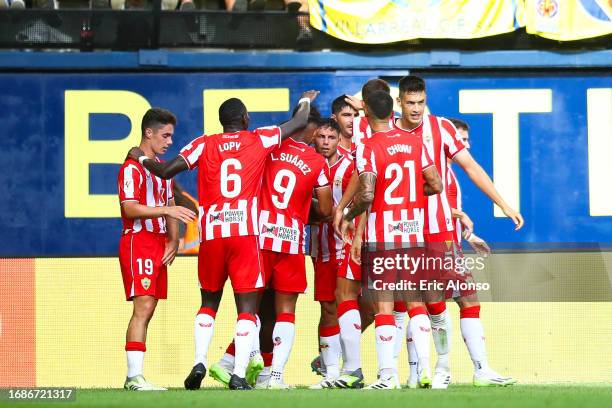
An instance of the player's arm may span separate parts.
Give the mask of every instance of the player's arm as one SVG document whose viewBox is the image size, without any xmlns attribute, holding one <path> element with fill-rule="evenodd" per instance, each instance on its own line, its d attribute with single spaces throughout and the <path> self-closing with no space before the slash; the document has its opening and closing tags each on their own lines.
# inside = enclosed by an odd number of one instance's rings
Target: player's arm
<svg viewBox="0 0 612 408">
<path fill-rule="evenodd" d="M 184 158 L 180 156 L 177 156 L 171 160 L 162 163 L 148 158 L 140 148 L 136 147 L 132 147 L 128 153 L 128 157 L 136 161 L 138 161 L 148 170 L 156 176 L 161 178 L 167 180 L 173 177 L 177 174 L 188 169 L 188 165 Z"/>
<path fill-rule="evenodd" d="M 163 265 L 170 265 L 173 261 L 178 251 L 179 243 L 179 229 L 178 220 L 170 216 L 166 216 L 167 238 L 164 254 L 162 258 Z M 175 206 L 175 199 L 169 199 L 169 207 Z"/>
<path fill-rule="evenodd" d="M 463 237 L 467 239 L 472 233 L 474 229 L 474 224 L 470 217 L 464 212 L 454 208 L 451 208 L 451 213 L 453 218 L 459 219 L 464 229 L 463 233 Z"/>
<path fill-rule="evenodd" d="M 361 217 L 359 218 L 359 222 L 356 228 L 350 250 L 350 255 L 356 263 L 361 264 L 361 254 L 362 238 L 364 235 L 365 228 L 367 224 L 367 218 L 366 213 L 363 213 Z"/>
<path fill-rule="evenodd" d="M 123 201 L 121 204 L 125 216 L 130 219 L 148 219 L 162 217 L 169 217 L 188 223 L 196 218 L 196 214 L 192 211 L 184 207 L 178 206 L 172 206 L 152 207 L 140 204 L 136 201 L 130 201 Z"/>
<path fill-rule="evenodd" d="M 439 194 L 443 191 L 442 181 L 441 180 L 438 172 L 435 166 L 430 166 L 422 171 L 423 177 L 425 181 L 423 188 L 424 188 L 424 194 L 428 196 L 430 195 Z"/>
<path fill-rule="evenodd" d="M 359 175 L 356 169 L 352 174 L 346 189 L 334 211 L 333 225 L 336 232 L 340 235 L 340 226 L 344 212 L 345 208 L 350 204 L 359 188 Z"/>
<path fill-rule="evenodd" d="M 319 91 L 310 90 L 303 93 L 299 102 L 298 109 L 293 117 L 288 121 L 279 125 L 281 132 L 281 139 L 284 140 L 307 125 L 308 117 L 310 113 L 310 104 L 316 97 L 319 93 Z"/>
<path fill-rule="evenodd" d="M 319 216 L 323 219 L 327 219 L 331 216 L 333 207 L 333 200 L 331 188 L 328 184 L 327 186 L 316 188 L 315 191 L 317 206 L 316 210 Z"/>
<path fill-rule="evenodd" d="M 173 181 L 173 192 L 175 205 L 184 207 L 189 209 L 195 213 L 198 214 L 198 209 L 194 202 L 188 198 L 184 194 L 184 189 L 175 181 Z"/>
<path fill-rule="evenodd" d="M 368 172 L 359 175 L 359 180 L 360 184 L 359 189 L 355 196 L 353 204 L 347 213 L 343 218 L 346 221 L 350 222 L 357 216 L 365 212 L 374 200 L 374 194 L 376 182 L 376 174 Z"/>
<path fill-rule="evenodd" d="M 522 215 L 510 207 L 503 199 L 496 189 L 491 179 L 481 166 L 475 161 L 470 153 L 465 148 L 454 156 L 453 160 L 462 167 L 468 176 L 480 190 L 484 193 L 497 205 L 498 205 L 506 216 L 512 219 L 515 224 L 515 231 L 523 227 L 524 221 Z"/>
</svg>

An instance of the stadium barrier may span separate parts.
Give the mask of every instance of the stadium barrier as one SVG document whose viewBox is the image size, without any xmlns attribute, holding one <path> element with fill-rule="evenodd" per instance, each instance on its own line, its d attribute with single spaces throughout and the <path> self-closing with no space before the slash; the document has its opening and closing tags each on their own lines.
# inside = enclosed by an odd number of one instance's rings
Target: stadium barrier
<svg viewBox="0 0 612 408">
<path fill-rule="evenodd" d="M 114 258 L 5 258 L 0 260 L 0 387 L 31 386 L 122 387 L 125 373 L 125 354 L 123 350 L 126 328 L 131 312 L 131 304 L 125 301 L 118 261 Z M 612 373 L 612 354 L 603 352 L 612 342 L 612 302 L 483 302 L 481 314 L 487 337 L 486 342 L 491 366 L 502 373 L 510 374 L 523 383 L 608 382 Z M 170 268 L 168 300 L 160 303 L 149 328 L 145 366 L 147 378 L 160 385 L 180 387 L 193 362 L 193 322 L 199 303 L 195 257 L 179 257 Z M 612 271 L 612 252 L 593 255 L 575 254 L 508 254 L 501 264 L 506 265 L 503 275 L 532 274 L 532 283 L 538 284 L 569 272 L 589 277 L 588 271 Z M 319 308 L 312 295 L 313 271 L 308 259 L 309 292 L 299 298 L 296 317 L 296 342 L 286 370 L 286 381 L 293 384 L 309 384 L 317 382 L 317 377 L 310 372 L 310 362 L 318 353 L 317 327 Z M 208 356 L 211 364 L 221 357 L 233 334 L 236 315 L 230 289 L 227 285 L 215 327 L 215 333 Z M 460 335 L 457 307 L 449 303 L 453 324 L 451 364 L 454 382 L 471 382 L 472 365 Z M 371 326 L 362 337 L 362 354 L 364 373 L 368 382 L 376 377 L 376 354 Z M 399 361 L 401 380 L 405 382 L 408 371 L 406 350 L 403 348 Z M 218 385 L 207 376 L 203 385 L 209 387 Z M 541 274 L 534 274 L 534 267 L 525 268 L 529 264 L 540 270 Z"/>
</svg>

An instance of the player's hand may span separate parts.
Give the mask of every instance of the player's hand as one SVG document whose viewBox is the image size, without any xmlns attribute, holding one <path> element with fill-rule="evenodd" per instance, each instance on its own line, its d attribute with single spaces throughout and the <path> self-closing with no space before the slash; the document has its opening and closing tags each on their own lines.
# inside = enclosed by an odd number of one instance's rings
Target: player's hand
<svg viewBox="0 0 612 408">
<path fill-rule="evenodd" d="M 301 98 L 309 98 L 311 102 L 315 100 L 319 93 L 319 91 L 313 90 L 308 90 L 310 91 L 305 91 L 301 96 Z"/>
<path fill-rule="evenodd" d="M 362 241 L 361 237 L 355 236 L 352 243 L 350 250 L 350 255 L 354 262 L 355 262 L 360 265 L 361 265 L 361 253 Z"/>
<path fill-rule="evenodd" d="M 196 214 L 191 210 L 185 207 L 179 206 L 170 206 L 166 208 L 166 215 L 172 218 L 176 219 L 185 223 L 186 224 L 196 219 Z"/>
<path fill-rule="evenodd" d="M 355 226 L 352 220 L 347 220 L 343 217 L 341 220 L 340 227 L 340 235 L 341 235 L 344 242 L 348 244 L 352 244 L 354 236 Z"/>
<path fill-rule="evenodd" d="M 502 208 L 503 213 L 508 217 L 511 218 L 515 225 L 515 230 L 518 230 L 522 228 L 524 224 L 524 220 L 521 214 L 510 207 L 504 207 L 506 208 Z"/>
<path fill-rule="evenodd" d="M 334 207 L 333 214 L 333 226 L 334 230 L 337 234 L 341 236 L 342 234 L 340 228 L 341 223 L 343 218 L 343 210 L 341 210 L 337 207 Z"/>
<path fill-rule="evenodd" d="M 174 241 L 175 240 L 171 240 L 166 242 L 166 244 L 164 254 L 162 258 L 162 261 L 164 265 L 171 265 L 175 258 L 178 252 L 179 242 L 178 240 Z"/>
<path fill-rule="evenodd" d="M 353 96 L 349 95 L 345 95 L 345 96 L 344 100 L 352 107 L 357 111 L 365 109 L 364 108 L 364 102 L 361 100 Z"/>
<path fill-rule="evenodd" d="M 487 243 L 484 240 L 472 233 L 468 240 L 468 242 L 477 255 L 481 256 L 486 257 L 491 254 L 491 250 Z"/>
<path fill-rule="evenodd" d="M 138 161 L 139 157 L 143 156 L 145 154 L 144 153 L 140 148 L 136 147 L 132 147 L 129 151 L 127 157 L 129 159 L 131 159 L 135 161 Z"/>
<path fill-rule="evenodd" d="M 465 212 L 461 212 L 463 213 L 459 219 L 464 229 L 462 234 L 465 239 L 467 240 L 472 233 L 474 229 L 474 224 L 473 222 Z"/>
</svg>

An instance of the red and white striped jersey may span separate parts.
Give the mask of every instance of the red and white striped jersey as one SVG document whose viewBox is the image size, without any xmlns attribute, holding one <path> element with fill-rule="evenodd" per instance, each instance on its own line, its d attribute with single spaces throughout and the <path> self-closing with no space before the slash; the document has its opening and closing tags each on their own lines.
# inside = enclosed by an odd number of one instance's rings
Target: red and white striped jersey
<svg viewBox="0 0 612 408">
<path fill-rule="evenodd" d="M 342 237 L 336 233 L 333 227 L 333 223 L 322 223 L 311 227 L 311 256 L 320 262 L 324 262 L 340 260 L 344 259 L 344 245 Z M 338 205 L 344 192 L 347 187 L 354 170 L 354 161 L 350 155 L 343 153 L 332 166 L 326 165 L 326 171 L 332 186 L 332 192 L 334 207 Z"/>
<path fill-rule="evenodd" d="M 425 202 L 423 192 L 423 180 L 422 171 L 434 165 L 422 145 L 422 141 L 397 128 L 393 128 L 389 131 L 376 133 L 362 145 L 358 146 L 356 162 L 359 174 L 372 173 L 376 175 L 376 184 L 374 194 L 374 199 L 368 211 L 368 217 L 366 231 L 366 238 L 367 242 L 403 243 L 423 243 L 424 210 Z"/>
<path fill-rule="evenodd" d="M 261 203 L 261 208 L 259 216 L 260 238 L 260 249 L 292 254 L 305 253 L 305 247 L 304 236 L 314 189 L 330 186 L 324 169 L 326 160 L 311 147 L 304 143 L 289 138 L 282 143 L 280 148 L 270 154 L 266 162 L 260 199 Z"/>
<path fill-rule="evenodd" d="M 351 156 L 352 152 L 353 150 L 354 152 L 354 145 L 355 144 L 351 143 L 351 148 L 349 149 L 344 148 L 344 147 L 339 144 L 338 144 L 337 148 L 338 154 L 342 155 L 343 156 Z"/>
<path fill-rule="evenodd" d="M 415 135 L 421 137 L 424 145 L 429 155 L 435 164 L 444 186 L 447 175 L 447 159 L 453 159 L 455 155 L 462 151 L 465 147 L 454 125 L 448 120 L 444 118 L 431 115 L 424 115 L 422 124 L 410 132 Z M 451 209 L 445 191 L 439 194 L 428 196 L 427 199 L 425 230 L 425 234 L 431 234 L 450 231 L 453 231 L 453 221 Z M 396 121 L 395 126 L 399 128 L 399 121 Z"/>
<path fill-rule="evenodd" d="M 172 180 L 164 180 L 153 175 L 138 162 L 128 158 L 122 165 L 119 172 L 117 183 L 120 203 L 128 201 L 134 201 L 150 207 L 156 207 L 167 206 L 173 197 L 173 184 Z M 123 208 L 121 206 L 121 215 L 123 227 L 123 234 L 133 233 L 137 233 L 144 230 L 150 232 L 166 234 L 166 222 L 165 217 L 160 217 L 149 219 L 130 219 L 125 216 Z M 160 161 L 157 157 L 155 160 Z"/>
<path fill-rule="evenodd" d="M 259 235 L 258 218 L 258 202 L 267 155 L 279 146 L 282 134 L 278 126 L 259 128 L 253 131 L 239 131 L 198 137 L 183 148 L 179 154 L 187 163 L 190 169 L 198 168 L 199 211 L 201 240 L 240 236 Z"/>
<path fill-rule="evenodd" d="M 358 146 L 363 144 L 365 140 L 369 139 L 372 135 L 372 131 L 370 126 L 368 120 L 367 116 L 358 116 L 353 119 L 353 133 L 351 149 L 351 153 L 354 157 L 356 150 Z M 390 127 L 394 127 L 394 119 L 392 118 L 389 123 Z"/>
<path fill-rule="evenodd" d="M 448 165 L 446 183 L 445 189 L 448 200 L 450 207 L 456 209 L 460 211 L 462 210 L 462 203 L 461 190 L 459 185 L 458 180 L 452 168 L 450 162 Z M 457 243 L 461 243 L 462 239 L 462 225 L 459 219 L 455 217 L 454 229 L 454 233 Z"/>
</svg>

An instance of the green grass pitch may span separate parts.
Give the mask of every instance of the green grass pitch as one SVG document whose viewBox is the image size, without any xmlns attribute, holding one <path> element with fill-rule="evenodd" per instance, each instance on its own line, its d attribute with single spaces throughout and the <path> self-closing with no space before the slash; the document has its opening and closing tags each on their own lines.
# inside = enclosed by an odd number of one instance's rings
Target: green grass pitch
<svg viewBox="0 0 612 408">
<path fill-rule="evenodd" d="M 174 389 L 164 392 L 130 392 L 113 389 L 77 389 L 76 402 L 37 402 L 29 403 L 23 402 L 10 404 L 16 407 L 38 407 L 47 406 L 72 408 L 77 407 L 124 407 L 131 408 L 202 407 L 209 408 L 214 407 L 231 408 L 235 407 L 274 408 L 328 408 L 345 407 L 349 408 L 366 407 L 380 408 L 387 407 L 405 408 L 410 407 L 456 408 L 501 407 L 517 407 L 521 408 L 536 407 L 560 407 L 575 408 L 596 407 L 600 408 L 612 405 L 612 385 L 519 385 L 503 388 L 475 388 L 469 385 L 453 385 L 447 390 L 411 390 L 407 389 L 390 391 L 340 390 L 310 390 L 306 389 L 282 390 L 231 391 L 223 389 L 204 389 L 197 391 L 189 391 Z"/>
</svg>

